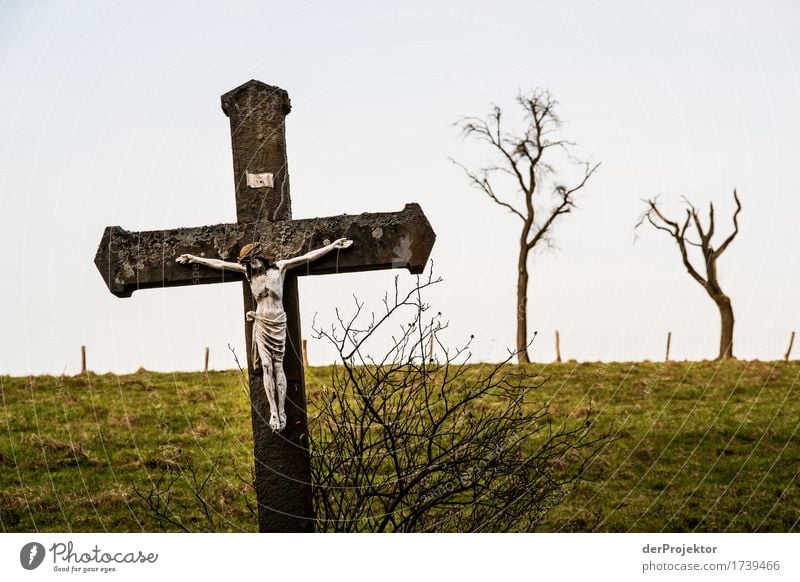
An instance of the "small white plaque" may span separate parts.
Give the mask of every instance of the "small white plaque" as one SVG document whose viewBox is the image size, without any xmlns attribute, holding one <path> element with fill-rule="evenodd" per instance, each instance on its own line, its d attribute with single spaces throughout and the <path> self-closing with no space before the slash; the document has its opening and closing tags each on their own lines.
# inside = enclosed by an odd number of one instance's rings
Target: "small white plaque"
<svg viewBox="0 0 800 582">
<path fill-rule="evenodd" d="M 246 174 L 247 185 L 251 188 L 263 188 L 265 187 L 272 188 L 274 184 L 273 179 L 273 173 L 252 173 L 248 171 Z"/>
</svg>

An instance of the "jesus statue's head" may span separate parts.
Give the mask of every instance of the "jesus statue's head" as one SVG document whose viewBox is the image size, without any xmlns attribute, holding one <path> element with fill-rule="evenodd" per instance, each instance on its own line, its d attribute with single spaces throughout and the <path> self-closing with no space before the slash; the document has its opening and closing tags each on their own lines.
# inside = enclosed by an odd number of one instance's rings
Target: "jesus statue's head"
<svg viewBox="0 0 800 582">
<path fill-rule="evenodd" d="M 238 262 L 246 268 L 248 279 L 255 272 L 269 269 L 275 266 L 274 261 L 261 253 L 262 248 L 260 243 L 254 242 L 243 246 L 239 253 Z"/>
</svg>

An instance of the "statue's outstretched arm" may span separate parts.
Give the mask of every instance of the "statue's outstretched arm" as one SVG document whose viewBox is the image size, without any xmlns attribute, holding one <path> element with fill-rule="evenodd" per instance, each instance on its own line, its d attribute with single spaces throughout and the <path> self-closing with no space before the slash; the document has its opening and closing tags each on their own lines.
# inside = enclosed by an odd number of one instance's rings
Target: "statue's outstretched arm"
<svg viewBox="0 0 800 582">
<path fill-rule="evenodd" d="M 309 263 L 322 257 L 334 250 L 341 249 L 345 249 L 353 245 L 353 241 L 349 239 L 341 238 L 332 243 L 321 248 L 309 252 L 303 255 L 289 259 L 276 261 L 278 268 L 286 269 L 290 269 L 297 266 Z"/>
<path fill-rule="evenodd" d="M 183 264 L 197 264 L 219 270 L 224 270 L 238 273 L 245 274 L 246 270 L 244 266 L 238 263 L 229 262 L 216 259 L 210 259 L 189 254 L 183 254 L 176 259 L 176 262 Z"/>
</svg>

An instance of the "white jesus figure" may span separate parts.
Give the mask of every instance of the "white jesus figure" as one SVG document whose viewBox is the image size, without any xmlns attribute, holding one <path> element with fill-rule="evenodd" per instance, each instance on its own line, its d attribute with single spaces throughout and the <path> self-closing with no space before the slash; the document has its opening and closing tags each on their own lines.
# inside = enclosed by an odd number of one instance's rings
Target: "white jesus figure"
<svg viewBox="0 0 800 582">
<path fill-rule="evenodd" d="M 289 269 L 318 259 L 334 250 L 347 248 L 354 244 L 352 240 L 341 238 L 326 246 L 294 258 L 275 261 L 261 254 L 261 245 L 257 243 L 247 244 L 241 249 L 237 263 L 185 254 L 178 257 L 176 261 L 183 264 L 198 264 L 212 268 L 244 274 L 250 284 L 257 310 L 246 313 L 247 319 L 253 321 L 252 345 L 252 360 L 254 369 L 262 368 L 264 386 L 270 407 L 270 427 L 276 431 L 282 431 L 286 425 L 285 402 L 287 384 L 283 366 L 287 324 L 282 298 L 285 275 Z"/>
</svg>

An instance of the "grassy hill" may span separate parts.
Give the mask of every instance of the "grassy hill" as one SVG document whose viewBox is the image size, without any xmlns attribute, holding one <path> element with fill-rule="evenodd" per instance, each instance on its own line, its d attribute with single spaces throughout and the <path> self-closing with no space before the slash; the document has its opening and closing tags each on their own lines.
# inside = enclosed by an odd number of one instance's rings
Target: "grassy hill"
<svg viewBox="0 0 800 582">
<path fill-rule="evenodd" d="M 255 531 L 252 511 L 250 409 L 239 371 L 200 373 L 156 373 L 141 371 L 135 374 L 16 378 L 0 376 L 0 528 L 4 531 L 144 531 L 212 529 L 219 531 Z M 531 397 L 549 404 L 554 420 L 581 418 L 590 410 L 597 429 L 619 437 L 589 466 L 584 483 L 548 515 L 541 531 L 800 531 L 800 362 L 724 362 L 620 363 L 571 363 L 530 366 L 549 381 Z M 155 491 L 165 490 L 173 479 L 169 502 L 158 519 L 144 500 Z M 330 373 L 330 368 L 308 369 L 308 397 L 312 400 Z M 206 512 L 192 491 L 200 490 L 208 505 Z"/>
</svg>

